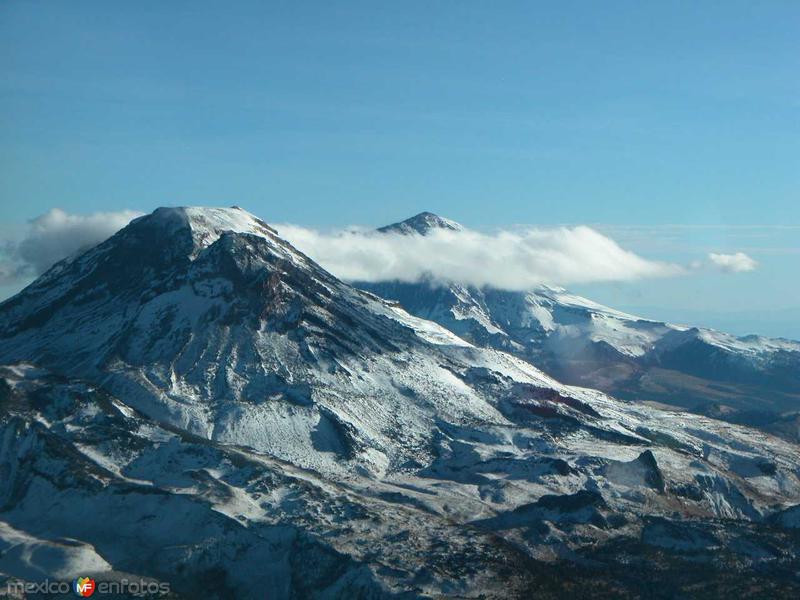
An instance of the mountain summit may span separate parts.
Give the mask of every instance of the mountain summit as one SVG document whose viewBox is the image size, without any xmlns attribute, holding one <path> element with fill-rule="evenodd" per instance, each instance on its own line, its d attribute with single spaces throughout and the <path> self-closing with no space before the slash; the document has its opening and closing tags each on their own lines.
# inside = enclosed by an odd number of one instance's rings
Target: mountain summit
<svg viewBox="0 0 800 600">
<path fill-rule="evenodd" d="M 409 315 L 401 306 L 342 282 L 278 236 L 268 224 L 238 208 L 163 208 L 138 219 L 98 246 L 60 263 L 0 307 L 0 441 L 0 571 L 20 579 L 63 578 L 69 572 L 100 574 L 111 580 L 135 573 L 168 582 L 181 597 L 260 598 L 268 588 L 276 598 L 339 598 L 528 597 L 530 590 L 623 589 L 642 597 L 655 582 L 671 597 L 705 591 L 698 584 L 713 563 L 732 586 L 764 575 L 792 586 L 800 555 L 791 528 L 798 526 L 800 451 L 797 446 L 746 427 L 615 399 L 595 390 L 564 385 L 517 356 L 469 342 L 439 324 Z"/>
<path fill-rule="evenodd" d="M 426 235 L 432 231 L 439 230 L 459 231 L 462 230 L 462 226 L 456 222 L 441 217 L 431 212 L 422 212 L 403 221 L 379 228 L 378 231 L 385 233 L 397 233 L 409 235 L 414 234 Z"/>
</svg>

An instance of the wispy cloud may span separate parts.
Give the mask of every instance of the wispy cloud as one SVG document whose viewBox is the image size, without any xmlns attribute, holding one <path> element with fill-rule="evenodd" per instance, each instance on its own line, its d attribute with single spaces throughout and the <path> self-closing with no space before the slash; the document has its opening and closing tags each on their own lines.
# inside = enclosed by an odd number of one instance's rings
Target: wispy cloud
<svg viewBox="0 0 800 600">
<path fill-rule="evenodd" d="M 4 256 L 0 263 L 0 282 L 6 283 L 41 274 L 56 262 L 99 243 L 123 227 L 141 213 L 127 210 L 116 212 L 100 212 L 88 215 L 77 215 L 69 214 L 59 208 L 54 208 L 31 221 L 23 240 L 16 242 L 6 242 L 4 249 Z"/>
<path fill-rule="evenodd" d="M 737 252 L 732 254 L 709 253 L 708 257 L 711 264 L 720 269 L 727 272 L 731 272 L 735 273 L 752 271 L 757 268 L 758 264 L 753 258 L 742 252 Z"/>
<path fill-rule="evenodd" d="M 439 230 L 425 236 L 380 233 L 348 230 L 328 234 L 294 225 L 277 225 L 278 233 L 340 278 L 352 281 L 376 281 L 387 280 L 416 281 L 424 279 L 506 289 L 524 290 L 543 283 L 563 285 L 578 283 L 610 281 L 629 281 L 647 278 L 675 276 L 686 272 L 685 268 L 676 264 L 650 260 L 624 249 L 612 239 L 589 227 L 582 226 L 547 229 L 533 228 L 489 234 L 468 230 L 456 232 Z"/>
<path fill-rule="evenodd" d="M 629 225 L 618 225 L 598 224 L 593 227 L 635 251 L 660 255 L 701 255 L 706 256 L 710 253 L 732 254 L 739 251 L 748 254 L 792 255 L 800 252 L 798 245 L 798 235 L 800 231 L 800 225 L 795 224 L 751 225 L 733 224 Z"/>
</svg>

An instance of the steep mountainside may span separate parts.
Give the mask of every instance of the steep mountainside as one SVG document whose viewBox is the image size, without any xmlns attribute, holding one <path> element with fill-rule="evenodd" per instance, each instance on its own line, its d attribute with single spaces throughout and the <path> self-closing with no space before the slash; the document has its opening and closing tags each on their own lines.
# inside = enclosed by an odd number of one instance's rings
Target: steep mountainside
<svg viewBox="0 0 800 600">
<path fill-rule="evenodd" d="M 790 596 L 798 592 L 797 506 L 800 502 L 800 449 L 795 445 L 754 430 L 703 417 L 616 400 L 593 390 L 562 385 L 526 362 L 502 351 L 475 346 L 435 323 L 411 316 L 398 306 L 339 281 L 276 235 L 268 225 L 239 209 L 176 208 L 155 210 L 83 255 L 59 263 L 20 294 L 0 306 L 0 444 L 0 577 L 30 581 L 95 573 L 99 579 L 119 579 L 132 573 L 168 583 L 180 597 L 260 598 L 268 588 L 273 598 L 508 597 L 559 597 L 579 589 L 589 596 L 636 597 L 656 589 L 667 598 L 683 593 Z"/>
<path fill-rule="evenodd" d="M 678 326 L 636 317 L 598 304 L 558 288 L 543 286 L 527 292 L 519 292 L 423 282 L 419 283 L 388 282 L 370 283 L 356 282 L 357 286 L 398 302 L 411 313 L 437 322 L 475 345 L 503 349 L 533 363 L 556 378 L 569 383 L 597 388 L 623 398 L 655 401 L 732 421 L 759 426 L 795 440 L 800 434 L 800 342 L 756 336 L 737 337 L 707 329 Z M 429 228 L 416 228 L 419 216 L 381 230 L 426 235 L 435 225 L 434 216 L 425 213 Z M 449 228 L 461 227 L 444 219 Z"/>
</svg>

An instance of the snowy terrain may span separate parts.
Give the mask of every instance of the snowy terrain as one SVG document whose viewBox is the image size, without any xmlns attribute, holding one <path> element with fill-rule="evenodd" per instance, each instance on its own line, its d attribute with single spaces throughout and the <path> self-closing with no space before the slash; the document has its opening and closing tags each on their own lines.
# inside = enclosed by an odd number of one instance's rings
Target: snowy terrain
<svg viewBox="0 0 800 600">
<path fill-rule="evenodd" d="M 0 489 L 0 578 L 29 581 L 89 574 L 113 579 L 131 573 L 170 583 L 178 597 L 269 598 L 495 598 L 562 597 L 579 590 L 587 597 L 626 597 L 728 594 L 797 595 L 800 446 L 762 431 L 696 415 L 613 398 L 600 391 L 562 384 L 519 357 L 477 342 L 463 330 L 413 316 L 396 304 L 341 282 L 276 235 L 268 225 L 240 209 L 158 209 L 82 255 L 60 263 L 0 307 Z M 598 328 L 633 355 L 648 344 L 626 315 L 607 313 L 631 331 Z M 487 313 L 486 335 L 505 336 L 506 326 Z M 535 319 L 542 324 L 554 308 L 543 301 Z M 562 305 L 583 302 L 551 289 Z M 722 337 L 713 344 L 748 344 Z"/>
<path fill-rule="evenodd" d="M 795 440 L 800 438 L 800 342 L 756 336 L 737 337 L 714 330 L 663 323 L 627 314 L 569 293 L 564 289 L 543 285 L 526 293 L 435 282 L 408 283 L 390 281 L 377 283 L 355 282 L 357 286 L 398 302 L 412 314 L 435 321 L 476 345 L 501 349 L 526 359 L 562 381 L 600 389 L 617 396 L 640 400 L 651 400 L 741 423 L 760 426 Z M 459 224 L 426 213 L 380 230 L 423 236 L 436 227 L 440 218 L 446 229 L 459 229 Z"/>
</svg>

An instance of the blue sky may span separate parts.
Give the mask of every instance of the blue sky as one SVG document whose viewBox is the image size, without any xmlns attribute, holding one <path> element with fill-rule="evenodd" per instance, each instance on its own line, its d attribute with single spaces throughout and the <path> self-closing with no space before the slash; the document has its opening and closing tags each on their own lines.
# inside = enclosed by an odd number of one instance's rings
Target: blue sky
<svg viewBox="0 0 800 600">
<path fill-rule="evenodd" d="M 0 234 L 21 235 L 27 221 L 56 206 L 77 214 L 178 204 L 239 204 L 267 220 L 327 228 L 350 224 L 381 225 L 428 209 L 482 230 L 516 224 L 591 224 L 643 255 L 660 260 L 691 260 L 704 251 L 747 251 L 761 266 L 751 273 L 587 288 L 597 300 L 629 306 L 714 312 L 800 308 L 797 262 L 800 250 L 800 5 L 795 2 L 504 2 L 292 2 L 46 2 L 10 0 L 0 6 Z"/>
</svg>

